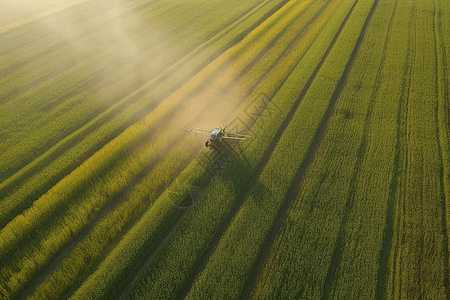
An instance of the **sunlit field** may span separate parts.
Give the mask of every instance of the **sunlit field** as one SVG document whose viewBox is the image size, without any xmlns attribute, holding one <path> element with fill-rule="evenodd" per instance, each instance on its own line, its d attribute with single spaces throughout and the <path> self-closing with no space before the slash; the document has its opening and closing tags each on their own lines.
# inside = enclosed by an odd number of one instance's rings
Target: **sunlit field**
<svg viewBox="0 0 450 300">
<path fill-rule="evenodd" d="M 444 0 L 95 0 L 0 1 L 0 299 L 450 299 L 449 235 L 450 211 L 450 5 Z M 238 140 L 224 139 L 214 148 L 204 147 L 210 130 L 226 127 L 227 132 L 249 136 Z M 183 129 L 206 129 L 206 137 Z"/>
</svg>

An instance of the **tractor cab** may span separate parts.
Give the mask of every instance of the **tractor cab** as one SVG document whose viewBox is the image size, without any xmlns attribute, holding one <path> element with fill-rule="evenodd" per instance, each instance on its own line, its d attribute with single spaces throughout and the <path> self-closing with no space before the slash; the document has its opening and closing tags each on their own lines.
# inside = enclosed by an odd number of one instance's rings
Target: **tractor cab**
<svg viewBox="0 0 450 300">
<path fill-rule="evenodd" d="M 210 141 L 215 141 L 218 137 L 218 141 L 221 141 L 220 134 L 221 134 L 221 130 L 217 129 L 215 129 L 211 132 Z"/>
</svg>

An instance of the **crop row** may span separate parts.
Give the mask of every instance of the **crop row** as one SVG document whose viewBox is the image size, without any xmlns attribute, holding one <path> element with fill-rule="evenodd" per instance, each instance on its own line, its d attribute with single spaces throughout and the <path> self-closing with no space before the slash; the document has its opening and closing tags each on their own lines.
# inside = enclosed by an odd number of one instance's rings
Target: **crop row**
<svg viewBox="0 0 450 300">
<path fill-rule="evenodd" d="M 298 197 L 293 204 L 278 236 L 253 294 L 255 298 L 279 295 L 284 298 L 300 297 L 311 298 L 374 298 L 378 268 L 378 255 L 380 251 L 386 205 L 390 191 L 390 183 L 394 162 L 398 98 L 401 91 L 401 80 L 386 80 L 392 73 L 392 59 L 396 61 L 398 57 L 386 57 L 387 42 L 396 43 L 396 39 L 387 39 L 391 25 L 389 21 L 393 13 L 394 2 L 378 4 L 348 78 L 322 141 L 315 160 L 306 173 Z M 397 86 L 396 94 L 388 95 Z M 374 50 L 373 44 L 381 45 Z M 389 63 L 389 69 L 383 68 Z"/>
<path fill-rule="evenodd" d="M 106 261 L 116 261 L 117 257 L 112 254 L 111 257 L 108 257 L 104 264 L 100 268 L 88 281 L 80 290 L 77 295 L 88 292 L 90 293 L 98 293 L 102 294 L 104 292 L 99 292 L 99 290 L 107 290 L 114 286 L 114 282 L 107 284 L 108 288 L 102 285 L 99 285 L 95 283 L 100 278 L 102 278 L 102 281 L 105 280 L 105 277 L 112 278 L 107 280 L 113 281 L 115 277 L 120 276 L 116 273 L 111 273 L 110 266 Z M 124 255 L 119 252 L 115 252 L 115 255 Z M 91 289 L 95 287 L 95 292 L 93 292 Z M 143 223 L 142 228 L 147 227 Z M 131 244 L 129 247 L 133 248 L 135 247 Z M 261 152 L 261 147 L 257 149 Z M 131 242 L 131 239 L 126 241 Z M 129 248 L 128 247 L 124 247 L 123 249 Z M 275 77 L 272 77 L 273 81 Z M 214 190 L 217 191 L 217 189 Z"/>
<path fill-rule="evenodd" d="M 137 148 L 135 153 L 130 155 L 125 152 L 115 154 L 114 165 L 109 165 L 98 157 L 103 151 L 98 152 L 93 156 L 100 167 L 94 169 L 93 162 L 83 164 L 44 195 L 28 210 L 24 214 L 17 217 L 6 226 L 1 232 L 3 240 L 2 247 L 2 282 L 6 283 L 12 294 L 16 292 L 30 279 L 33 274 L 50 260 L 52 256 L 68 242 L 90 222 L 96 212 L 127 186 L 128 182 L 138 174 L 144 164 L 148 163 L 158 149 L 155 144 Z M 93 169 L 90 174 L 96 175 L 91 182 L 81 176 Z M 159 136 L 159 143 L 165 143 L 165 139 Z"/>
<path fill-rule="evenodd" d="M 438 76 L 439 72 L 437 62 L 438 49 L 436 49 L 435 22 L 434 17 L 436 4 L 428 1 L 416 0 L 413 5 L 411 32 L 411 52 L 408 77 L 406 113 L 404 117 L 406 134 L 401 145 L 402 153 L 400 187 L 396 207 L 396 221 L 394 230 L 397 234 L 394 240 L 392 259 L 392 290 L 389 291 L 393 297 L 402 294 L 409 298 L 419 297 L 424 294 L 436 299 L 448 297 L 449 268 L 448 251 L 448 236 L 446 215 L 448 210 L 443 181 L 443 159 L 439 133 L 439 89 L 438 80 L 445 80 Z"/>
<path fill-rule="evenodd" d="M 436 66 L 437 68 L 438 100 L 439 106 L 438 111 L 439 133 L 440 148 L 442 155 L 442 164 L 443 172 L 442 176 L 444 195 L 444 211 L 446 222 L 444 228 L 447 232 L 447 253 L 450 253 L 450 236 L 448 231 L 450 224 L 450 137 L 450 113 L 449 109 L 450 105 L 450 92 L 449 88 L 450 78 L 448 74 L 449 66 L 448 58 L 450 57 L 450 41 L 448 33 L 450 28 L 448 23 L 446 26 L 442 20 L 449 16 L 450 10 L 447 6 L 443 5 L 439 0 L 435 7 L 436 11 L 434 15 L 434 24 L 437 62 Z M 446 260 L 450 262 L 449 254 L 447 254 Z M 449 273 L 448 266 L 446 272 Z"/>
<path fill-rule="evenodd" d="M 143 122 L 135 125 L 129 128 L 118 138 L 111 143 L 101 151 L 102 155 L 100 161 L 108 161 L 108 156 L 113 158 L 126 149 L 129 144 L 134 140 L 138 140 L 139 135 L 144 133 L 151 128 L 151 125 L 154 125 L 171 111 L 164 106 L 168 101 L 173 105 L 188 97 L 193 85 L 187 85 L 189 86 L 188 90 L 184 89 L 179 90 L 165 101 L 153 112 L 148 117 L 147 115 L 148 122 Z M 82 165 L 84 170 L 83 169 L 84 178 L 88 178 L 90 173 L 94 173 L 102 165 L 94 156 L 101 156 L 100 151 Z M 202 71 L 199 75 L 194 78 L 200 77 L 200 79 L 195 81 L 196 86 L 201 85 L 206 78 L 203 75 Z M 228 81 L 222 81 L 223 77 L 220 77 L 222 86 L 226 86 L 227 82 L 233 79 L 228 77 Z M 19 232 L 17 232 L 18 235 L 22 234 L 22 235 L 26 234 L 23 229 Z M 211 75 L 211 68 L 206 68 L 204 72 L 209 72 Z M 93 163 L 98 167 L 91 167 Z M 227 60 L 222 61 L 226 64 Z M 262 44 L 258 43 L 258 47 Z M 63 180 L 68 180 L 67 177 Z M 8 244 L 8 241 L 3 244 Z M 68 189 L 65 190 L 67 194 Z M 10 225 L 12 229 L 14 226 Z M 245 44 L 242 46 L 245 48 Z M 243 47 L 237 47 L 238 49 Z M 152 116 L 157 116 L 153 118 Z M 85 165 L 90 165 L 89 167 Z M 244 68 L 245 66 L 240 67 Z"/>
<path fill-rule="evenodd" d="M 365 39 L 330 123 L 315 161 L 310 167 L 301 186 L 301 192 L 292 207 L 271 252 L 253 295 L 256 298 L 268 298 L 276 296 L 283 298 L 383 298 L 416 297 L 420 294 L 410 294 L 412 285 L 406 290 L 397 290 L 402 284 L 395 283 L 395 295 L 391 291 L 385 296 L 386 273 L 393 270 L 405 275 L 405 267 L 410 271 L 419 270 L 414 266 L 401 266 L 401 259 L 388 269 L 387 264 L 393 225 L 392 208 L 395 201 L 397 209 L 396 221 L 406 217 L 399 215 L 400 207 L 397 184 L 405 152 L 404 138 L 410 130 L 404 126 L 410 98 L 407 93 L 410 79 L 408 69 L 408 43 L 416 28 L 410 25 L 411 5 L 399 2 L 380 1 L 367 31 Z M 424 293 L 433 298 L 445 298 L 442 285 L 446 273 L 441 265 L 446 256 L 440 245 L 442 238 L 436 238 L 433 242 L 437 251 L 430 266 L 435 269 L 433 290 Z M 429 114 L 421 127 L 435 131 L 438 125 L 430 126 L 437 115 Z M 431 235 L 442 226 L 440 217 L 425 231 Z M 421 177 L 436 183 L 441 180 L 437 173 Z M 436 105 L 435 96 L 424 97 L 432 107 Z M 415 288 L 423 289 L 432 283 L 416 282 Z M 433 91 L 433 73 L 428 73 L 430 85 L 426 84 Z M 429 49 L 419 52 L 426 56 L 435 52 Z M 432 200 L 440 202 L 439 196 L 428 198 L 427 205 Z M 419 258 L 407 260 L 416 266 Z M 432 62 L 428 61 L 429 72 L 435 67 Z M 421 276 L 416 274 L 407 276 L 419 280 Z M 427 35 L 424 24 L 418 27 Z M 386 46 L 373 48 L 373 44 L 382 45 Z M 423 45 L 434 45 L 430 40 Z M 393 247 L 400 247 L 398 240 Z M 437 216 L 443 212 L 434 212 Z M 399 232 L 399 237 L 405 233 Z"/>
<path fill-rule="evenodd" d="M 189 195 L 191 186 L 195 186 L 199 185 L 206 170 L 198 164 L 194 163 L 185 168 L 166 190 L 154 203 L 150 209 L 144 214 L 136 225 L 131 228 L 119 243 L 102 262 L 97 269 L 82 285 L 70 299 L 103 298 L 108 298 L 113 295 L 117 295 L 123 287 L 121 284 L 133 273 L 133 269 L 137 267 L 149 250 L 157 240 L 158 236 L 168 224 L 179 209 L 178 206 Z"/>
</svg>

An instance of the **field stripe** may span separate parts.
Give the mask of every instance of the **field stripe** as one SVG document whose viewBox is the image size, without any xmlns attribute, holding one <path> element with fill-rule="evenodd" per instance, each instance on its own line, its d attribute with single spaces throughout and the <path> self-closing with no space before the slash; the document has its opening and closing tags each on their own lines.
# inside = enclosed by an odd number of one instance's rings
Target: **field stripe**
<svg viewBox="0 0 450 300">
<path fill-rule="evenodd" d="M 114 111 L 107 112 L 111 115 L 118 112 L 126 105 L 128 105 L 134 102 L 133 99 L 136 100 L 140 98 L 145 94 L 153 90 L 157 84 L 163 83 L 162 81 L 166 80 L 170 73 L 165 71 L 162 75 L 150 84 L 147 85 L 144 89 L 140 89 L 138 93 L 133 96 L 127 103 L 122 103 L 120 107 L 115 107 Z M 194 50 L 189 54 L 181 60 L 176 63 L 175 65 L 170 67 L 169 70 L 173 70 L 177 68 L 184 64 L 188 65 L 186 59 L 191 58 L 195 55 L 205 55 L 199 50 L 203 50 L 209 45 L 210 47 L 210 40 L 207 41 Z M 136 116 L 131 119 L 136 120 L 140 116 Z M 88 128 L 88 131 L 91 131 L 96 128 Z M 48 161 L 53 161 L 55 158 L 49 158 Z M 76 139 L 73 143 L 77 143 Z M 21 178 L 17 180 L 23 181 Z M 100 74 L 96 74 L 97 77 Z M 216 37 L 213 38 L 216 40 Z"/>
<path fill-rule="evenodd" d="M 442 167 L 439 158 L 439 143 L 438 100 L 437 80 L 438 76 L 435 72 L 436 53 L 435 42 L 428 40 L 435 36 L 429 33 L 433 31 L 434 17 L 433 5 L 425 1 L 417 0 L 414 4 L 414 24 L 411 29 L 413 36 L 410 81 L 406 123 L 406 140 L 403 148 L 406 154 L 403 164 L 402 189 L 398 197 L 401 202 L 401 209 L 397 212 L 399 220 L 397 229 L 400 234 L 396 244 L 398 251 L 395 262 L 396 266 L 394 277 L 394 296 L 403 295 L 410 298 L 428 294 L 431 298 L 442 299 L 446 297 L 447 281 L 445 271 L 447 263 L 445 256 L 446 249 L 444 238 L 445 224 L 442 204 L 445 199 L 441 178 L 442 174 Z"/>
<path fill-rule="evenodd" d="M 402 243 L 404 233 L 401 227 L 404 217 L 405 205 L 403 200 L 400 196 L 400 194 L 404 189 L 405 174 L 404 170 L 405 166 L 405 159 L 407 152 L 406 144 L 407 126 L 406 126 L 408 115 L 407 111 L 410 97 L 410 82 L 414 53 L 414 49 L 412 46 L 414 43 L 414 36 L 411 29 L 410 31 L 409 29 L 406 56 L 406 60 L 402 70 L 403 72 L 402 76 L 403 80 L 401 101 L 402 103 L 402 121 L 400 129 L 401 134 L 400 151 L 401 155 L 400 164 L 400 178 L 398 184 L 395 207 L 394 238 L 391 243 L 395 248 L 391 250 L 390 265 L 391 270 L 388 277 L 388 285 L 387 298 L 392 299 L 400 297 L 400 292 L 402 288 L 402 282 L 399 275 L 402 271 L 402 257 L 400 244 Z M 403 6 L 403 10 L 409 11 L 408 18 L 408 29 L 413 27 L 415 17 L 413 3 L 411 5 L 404 8 Z"/>
<path fill-rule="evenodd" d="M 82 82 L 78 85 L 76 87 L 75 93 L 79 93 L 83 89 L 89 89 L 92 93 L 96 93 L 100 89 L 97 78 L 101 78 L 105 77 L 105 72 L 115 73 L 116 67 L 118 67 L 118 63 L 112 64 L 108 63 L 109 67 L 98 70 L 92 74 L 90 78 L 86 78 L 86 80 Z M 59 95 L 50 101 L 46 98 L 45 103 L 40 106 L 40 109 L 48 109 L 55 105 L 63 100 L 68 97 L 74 96 L 74 90 L 67 92 L 67 94 L 61 92 L 62 96 Z M 114 99 L 121 100 L 115 95 L 113 95 L 113 99 L 108 100 L 107 106 L 111 102 L 115 102 Z M 139 83 L 138 81 L 138 86 L 136 86 L 136 82 L 133 82 L 134 90 L 141 86 L 143 82 Z M 132 63 L 134 64 L 137 63 L 129 60 L 136 59 L 136 56 L 133 56 L 133 58 L 128 58 L 128 64 Z M 124 93 L 121 89 L 117 92 L 119 95 Z M 12 164 L 17 164 L 17 160 L 9 162 Z M 102 84 L 102 89 L 106 89 L 106 84 Z M 95 56 L 89 58 L 92 60 L 95 60 Z M 92 85 L 93 81 L 95 84 L 95 90 Z M 151 44 L 156 44 L 156 42 L 152 40 Z M 4 168 L 1 168 L 3 173 L 5 171 Z M 142 54 L 139 59 L 143 59 Z M 171 34 L 164 36 L 166 37 L 171 35 Z M 127 81 L 128 86 L 131 85 Z M 29 120 L 31 116 L 27 116 Z M 31 155 L 27 155 L 28 158 Z M 107 84 L 110 85 L 109 81 Z M 70 52 L 69 50 L 65 52 Z M 100 100 L 99 98 L 95 100 Z M 12 126 L 15 123 L 13 122 Z M 140 49 L 141 51 L 144 49 Z M 24 138 L 26 139 L 26 135 Z M 179 27 L 182 28 L 183 26 Z M 118 69 L 121 70 L 121 68 Z M 144 80 L 144 78 L 141 79 Z M 83 58 L 78 58 L 81 59 Z"/>
<path fill-rule="evenodd" d="M 8 24 L 4 25 L 0 28 L 0 33 L 2 33 L 15 28 L 32 22 L 36 20 L 37 19 L 48 16 L 52 14 L 57 13 L 69 7 L 85 2 L 87 0 L 73 0 L 73 1 L 66 3 L 63 5 L 59 5 L 43 12 L 36 16 L 31 17 L 24 19 L 12 22 Z"/>
<path fill-rule="evenodd" d="M 73 290 L 79 287 L 81 278 L 87 279 L 90 270 L 94 270 L 104 257 L 106 249 L 111 248 L 118 242 L 118 237 L 125 233 L 142 214 L 147 209 L 151 209 L 151 202 L 158 198 L 167 186 L 166 180 L 171 178 L 156 178 L 155 176 L 162 173 L 166 176 L 177 174 L 183 169 L 192 158 L 192 153 L 187 153 L 179 147 L 169 144 L 158 157 L 154 157 L 128 185 L 107 204 L 100 211 L 87 227 L 81 231 L 53 257 L 47 265 L 33 276 L 24 289 L 19 292 L 18 297 L 29 295 L 33 292 L 33 296 L 37 299 L 47 291 L 47 295 L 51 294 L 54 299 L 59 298 L 69 290 Z M 145 187 L 145 195 L 135 196 L 143 191 L 143 186 L 151 184 L 151 188 Z M 80 263 L 80 261 L 86 262 L 86 258 L 90 259 L 87 264 Z M 38 286 L 45 281 L 45 287 Z M 95 243 L 101 246 L 95 247 L 91 245 Z M 133 200 L 138 197 L 142 199 L 139 201 Z M 102 234 L 106 229 L 109 234 Z M 77 278 L 78 284 L 74 283 Z"/>
<path fill-rule="evenodd" d="M 438 125 L 438 134 L 440 146 L 440 157 L 442 162 L 441 181 L 443 188 L 443 193 L 442 210 L 444 233 L 443 242 L 445 250 L 444 254 L 445 266 L 445 284 L 447 298 L 450 298 L 450 259 L 449 255 L 450 249 L 449 237 L 450 214 L 449 210 L 450 204 L 450 162 L 449 158 L 450 152 L 450 140 L 449 119 L 445 112 L 448 108 L 449 104 L 445 99 L 450 101 L 449 82 L 449 78 L 444 75 L 448 73 L 448 63 L 445 44 L 442 39 L 444 36 L 442 25 L 442 8 L 441 1 L 434 2 L 434 31 L 436 55 L 436 64 L 438 105 L 439 105 L 436 122 Z"/>
<path fill-rule="evenodd" d="M 180 110 L 183 108 L 179 107 L 177 108 Z M 159 119 L 161 119 L 161 115 L 157 115 L 159 116 Z M 174 96 L 172 96 L 172 98 L 177 98 Z M 155 122 L 150 122 L 153 123 Z M 215 73 L 214 71 L 213 73 Z M 201 113 L 200 111 L 199 113 Z M 178 99 L 178 101 L 179 101 L 179 100 Z M 166 114 L 167 116 L 167 113 Z M 152 121 L 153 121 L 153 120 L 152 119 Z"/>
<path fill-rule="evenodd" d="M 380 252 L 378 273 L 377 280 L 377 285 L 375 299 L 385 299 L 388 282 L 388 278 L 389 256 L 391 252 L 394 232 L 395 202 L 400 179 L 399 177 L 400 173 L 400 157 L 401 153 L 400 151 L 402 135 L 401 126 L 403 117 L 405 113 L 402 99 L 404 96 L 402 91 L 398 104 L 396 122 L 397 126 L 396 131 L 396 139 L 394 163 L 393 172 L 393 176 L 391 180 L 390 189 L 386 207 L 386 220 Z M 395 0 L 392 16 L 389 22 L 389 28 L 386 34 L 386 40 L 383 52 L 383 56 L 382 63 L 386 64 L 386 56 L 388 49 L 387 47 L 388 43 L 387 37 L 392 36 L 392 25 L 397 12 L 398 3 Z M 402 90 L 403 92 L 405 88 L 405 83 L 403 83 Z"/>
<path fill-rule="evenodd" d="M 40 140 L 46 142 L 35 143 L 34 148 L 27 144 L 28 153 L 32 150 L 35 154 L 41 154 L 55 143 L 55 139 L 58 137 L 62 139 L 71 133 L 66 129 L 64 133 L 53 134 L 42 137 L 42 132 L 46 133 L 50 130 L 40 127 L 47 126 L 49 120 L 53 120 L 53 118 L 49 118 L 46 112 L 47 119 L 47 123 L 41 124 L 42 110 L 52 109 L 62 102 L 78 94 L 82 91 L 87 90 L 91 92 L 92 96 L 92 103 L 99 103 L 94 112 L 88 119 L 81 120 L 76 124 L 71 124 L 66 126 L 75 131 L 94 118 L 96 114 L 101 112 L 104 107 L 108 107 L 119 99 L 120 94 L 124 97 L 141 86 L 146 80 L 150 80 L 149 75 L 154 78 L 157 74 L 142 74 L 138 80 L 122 78 L 122 85 L 126 79 L 127 88 L 123 89 L 119 87 L 115 89 L 118 91 L 107 100 L 97 96 L 101 88 L 107 90 L 107 86 L 113 85 L 113 83 L 107 82 L 103 82 L 102 78 L 114 78 L 114 76 L 108 76 L 107 73 L 116 73 L 116 68 L 121 70 L 120 65 L 111 62 L 109 58 L 106 60 L 102 57 L 98 58 L 98 54 L 96 55 L 89 53 L 89 55 L 82 55 L 78 60 L 85 60 L 88 56 L 91 64 L 85 62 L 82 71 L 85 72 L 83 80 L 77 81 L 71 77 L 65 80 L 66 90 L 69 91 L 62 91 L 57 95 L 51 95 L 52 100 L 47 99 L 50 95 L 45 98 L 39 100 L 44 102 L 39 104 L 39 109 L 35 109 L 38 99 L 35 98 L 33 110 L 29 108 L 29 97 L 36 97 L 34 93 L 42 94 L 42 89 L 37 89 L 32 93 L 28 93 L 14 100 L 13 104 L 4 107 L 5 110 L 10 109 L 11 116 L 17 116 L 14 118 L 10 117 L 9 123 L 4 123 L 5 126 L 12 127 L 17 130 L 23 131 L 23 128 L 18 129 L 14 128 L 15 123 L 20 122 L 26 114 L 29 121 L 36 115 L 39 119 L 38 123 L 34 123 L 30 126 L 33 130 L 29 132 L 25 132 L 23 136 L 19 136 L 23 140 L 18 143 L 23 145 L 23 141 L 31 139 L 35 134 L 35 126 L 41 130 L 41 135 Z M 2 178 L 22 167 L 34 157 L 33 155 L 16 155 L 15 157 L 4 156 L 0 164 L 6 164 L 1 169 Z M 10 154 L 20 152 L 16 150 L 23 150 L 22 148 L 16 149 L 10 149 L 6 148 Z M 13 140 L 12 148 L 16 148 L 20 145 L 13 145 L 18 142 Z M 169 33 L 162 37 L 164 39 L 173 34 Z M 153 41 L 149 44 L 157 44 L 161 41 Z M 44 86 L 43 89 L 51 89 L 52 87 Z M 68 87 L 66 82 L 74 82 Z M 128 65 L 135 62 L 128 61 Z M 70 53 L 70 44 L 69 49 L 65 51 Z M 107 64 L 109 67 L 100 67 Z M 63 50 L 58 50 L 58 53 L 63 52 Z M 138 59 L 143 59 L 142 54 Z M 137 56 L 133 56 L 133 59 L 137 59 Z M 21 106 L 22 110 L 16 108 Z M 79 77 L 79 74 L 72 75 Z M 123 93 L 128 91 L 128 94 Z M 102 63 L 98 64 L 100 60 Z M 26 107 L 29 109 L 24 109 Z"/>
<path fill-rule="evenodd" d="M 201 114 L 201 112 L 198 112 L 198 114 Z M 222 84 L 223 84 L 223 83 L 222 82 Z M 41 220 L 41 222 L 42 222 L 42 221 Z M 23 234 L 23 233 L 22 232 L 22 234 Z"/>
<path fill-rule="evenodd" d="M 265 262 L 268 258 L 272 247 L 289 210 L 290 206 L 296 198 L 300 188 L 302 180 L 307 169 L 311 163 L 319 146 L 334 108 L 336 102 L 344 87 L 351 68 L 361 45 L 366 30 L 377 4 L 375 1 L 365 22 L 362 30 L 341 78 L 331 99 L 329 107 L 322 120 L 318 130 L 308 151 L 308 155 L 301 165 L 296 174 L 290 191 L 277 216 L 268 238 L 263 247 L 256 266 L 253 272 L 254 274 L 250 285 L 248 286 L 247 293 L 243 295 L 243 299 L 249 296 L 251 291 L 250 286 L 253 290 L 257 277 L 261 272 Z M 325 284 L 326 287 L 331 286 L 330 273 Z M 329 296 L 324 293 L 323 297 L 328 298 Z M 337 262 L 333 263 L 330 265 L 337 265 Z"/>
</svg>

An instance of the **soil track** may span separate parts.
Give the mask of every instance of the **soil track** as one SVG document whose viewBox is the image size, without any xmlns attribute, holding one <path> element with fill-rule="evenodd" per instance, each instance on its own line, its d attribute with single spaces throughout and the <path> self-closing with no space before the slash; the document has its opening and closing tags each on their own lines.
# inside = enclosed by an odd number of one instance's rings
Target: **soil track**
<svg viewBox="0 0 450 300">
<path fill-rule="evenodd" d="M 399 112 L 399 118 L 403 117 L 399 127 L 397 129 L 397 133 L 401 137 L 397 140 L 397 144 L 399 147 L 399 162 L 397 169 L 400 174 L 398 176 L 398 187 L 403 193 L 406 176 L 406 159 L 408 150 L 407 147 L 407 134 L 408 112 L 412 67 L 414 64 L 413 60 L 415 55 L 415 48 L 411 48 L 415 43 L 415 34 L 411 33 L 411 29 L 409 32 L 408 44 L 407 48 L 408 50 L 402 74 L 403 81 L 402 85 L 400 103 L 402 103 Z M 406 208 L 405 200 L 398 196 L 397 203 L 393 200 L 395 209 L 393 218 L 395 219 L 393 223 L 396 223 L 398 228 L 392 228 L 397 229 L 394 236 L 395 246 L 392 254 L 388 254 L 393 257 L 392 270 L 387 276 L 392 278 L 387 279 L 393 284 L 390 288 L 391 293 L 390 298 L 395 298 L 396 290 L 398 285 L 398 291 L 401 295 L 402 285 L 402 279 L 397 277 L 397 275 L 402 273 L 402 266 L 401 247 L 399 247 L 403 242 L 404 233 L 402 229 L 404 221 L 403 213 L 405 212 Z M 415 13 L 416 9 L 413 1 L 409 19 L 410 17 L 410 23 L 415 25 Z M 389 238 L 386 234 L 386 230 L 383 239 L 383 244 L 385 243 L 384 240 Z M 392 250 L 392 241 L 390 241 L 390 246 Z M 398 258 L 401 262 L 396 262 Z M 409 25 L 413 28 L 415 26 Z"/>
<path fill-rule="evenodd" d="M 445 161 L 443 153 L 448 150 L 447 146 L 449 141 L 448 122 L 448 115 L 444 117 L 445 124 L 440 123 L 439 114 L 439 108 L 436 117 L 436 123 L 438 126 L 436 134 L 437 134 L 436 138 L 440 141 L 439 148 L 440 159 L 442 163 L 440 176 L 441 180 L 441 185 L 443 188 L 443 195 L 441 205 L 442 216 L 443 236 L 444 260 L 445 264 L 444 267 L 445 273 L 444 284 L 446 291 L 447 298 L 450 299 L 450 261 L 448 231 L 449 224 L 447 223 L 448 217 L 447 207 L 449 207 L 450 203 L 448 197 L 450 191 L 448 189 L 448 183 L 444 182 L 447 178 L 443 173 L 447 171 L 443 164 L 449 163 Z M 439 41 L 443 36 L 442 23 L 439 18 L 441 18 L 441 4 L 439 3 L 437 8 L 438 12 L 436 12 L 436 4 L 434 3 L 434 9 L 433 13 L 435 18 L 433 23 L 434 29 L 434 35 L 436 55 L 436 74 L 438 74 L 437 82 L 443 82 L 443 93 L 444 103 L 438 103 L 438 105 L 442 105 L 444 109 L 448 109 L 448 103 L 445 103 L 445 99 L 450 102 L 448 82 L 448 77 L 441 78 L 440 74 L 448 74 L 447 59 L 446 50 L 443 44 L 438 44 L 438 35 L 440 36 Z M 442 131 L 446 132 L 447 139 L 445 143 L 441 141 L 440 132 Z M 442 56 L 441 63 L 440 65 L 438 57 L 440 53 Z M 439 86 L 438 84 L 436 93 L 439 99 Z M 442 68 L 443 72 L 441 73 L 437 68 Z M 438 14 L 438 18 L 436 18 L 436 14 Z"/>
</svg>

